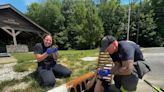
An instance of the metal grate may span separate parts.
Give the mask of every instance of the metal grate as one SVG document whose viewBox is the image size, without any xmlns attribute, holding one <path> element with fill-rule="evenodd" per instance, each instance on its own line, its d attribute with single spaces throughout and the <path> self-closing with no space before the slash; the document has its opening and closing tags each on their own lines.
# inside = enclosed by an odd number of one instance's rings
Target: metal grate
<svg viewBox="0 0 164 92">
<path fill-rule="evenodd" d="M 66 83 L 66 86 L 68 90 L 68 92 L 81 92 L 85 90 L 86 86 L 87 80 L 93 77 L 95 74 L 94 72 L 91 72 L 87 73 L 81 76 Z"/>
<path fill-rule="evenodd" d="M 97 68 L 111 69 L 113 65 L 113 63 L 112 59 L 109 54 L 108 52 L 100 52 L 99 55 L 98 63 Z M 109 81 L 110 84 L 112 84 L 112 81 L 113 75 L 110 74 L 106 77 L 102 77 L 105 79 L 108 81 Z"/>
<path fill-rule="evenodd" d="M 62 87 L 58 89 L 62 90 L 62 92 L 85 92 L 86 86 L 87 83 L 89 79 L 93 78 L 95 76 L 95 72 L 91 72 L 87 73 L 76 78 L 66 83 L 67 84 L 63 86 L 67 89 L 63 91 L 62 89 L 65 89 Z M 97 68 L 100 68 L 111 69 L 113 65 L 112 60 L 110 57 L 110 55 L 106 52 L 100 52 L 99 55 L 98 63 L 97 64 Z M 105 78 L 108 82 L 109 80 L 109 84 L 113 83 L 112 82 L 112 79 L 113 75 L 109 75 L 109 76 Z M 47 92 L 58 92 L 60 91 L 56 89 L 58 88 L 55 89 Z"/>
<path fill-rule="evenodd" d="M 69 89 L 68 92 L 83 92 L 85 90 L 87 81 L 88 81 L 88 79 L 93 77 L 94 75 L 94 73 L 90 73 L 92 72 L 85 74 L 67 83 L 67 88 Z M 111 59 L 110 55 L 106 52 L 100 52 L 99 55 L 98 63 L 97 64 L 97 68 L 111 69 L 113 65 L 112 59 Z M 112 84 L 112 81 L 113 75 L 109 75 L 106 77 L 103 78 L 105 79 L 110 83 L 108 84 Z"/>
</svg>

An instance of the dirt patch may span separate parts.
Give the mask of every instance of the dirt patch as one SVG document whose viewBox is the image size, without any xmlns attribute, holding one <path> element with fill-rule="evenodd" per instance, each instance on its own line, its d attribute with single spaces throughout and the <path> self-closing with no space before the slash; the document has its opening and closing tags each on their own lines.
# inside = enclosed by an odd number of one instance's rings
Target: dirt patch
<svg viewBox="0 0 164 92">
<path fill-rule="evenodd" d="M 14 63 L 18 61 L 13 57 L 12 56 L 10 57 L 0 57 L 0 64 L 1 64 Z"/>
</svg>

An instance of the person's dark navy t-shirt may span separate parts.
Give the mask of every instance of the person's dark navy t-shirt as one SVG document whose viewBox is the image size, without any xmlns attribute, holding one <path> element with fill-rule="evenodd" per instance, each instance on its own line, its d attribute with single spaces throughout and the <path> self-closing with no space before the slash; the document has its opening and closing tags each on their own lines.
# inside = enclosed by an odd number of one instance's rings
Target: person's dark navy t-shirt
<svg viewBox="0 0 164 92">
<path fill-rule="evenodd" d="M 144 61 L 144 58 L 142 53 L 138 45 L 135 43 L 131 41 L 120 41 L 118 47 L 118 51 L 115 53 L 110 55 L 114 63 L 115 62 L 122 62 L 128 60 L 140 61 Z"/>
<path fill-rule="evenodd" d="M 45 53 L 48 47 L 46 47 L 45 48 L 44 43 L 37 43 L 34 47 L 34 54 L 41 54 Z M 43 65 L 45 61 L 46 62 L 49 62 L 54 61 L 53 57 L 54 56 L 50 55 L 42 61 L 40 62 L 38 62 L 38 66 Z"/>
</svg>

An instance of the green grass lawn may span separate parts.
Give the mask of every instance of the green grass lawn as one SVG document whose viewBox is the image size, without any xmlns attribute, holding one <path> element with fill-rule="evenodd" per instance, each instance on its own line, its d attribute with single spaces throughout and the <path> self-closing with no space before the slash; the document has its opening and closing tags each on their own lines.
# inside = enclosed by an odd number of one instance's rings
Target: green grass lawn
<svg viewBox="0 0 164 92">
<path fill-rule="evenodd" d="M 71 77 L 67 78 L 62 78 L 64 79 L 57 80 L 57 82 L 55 86 L 58 86 L 69 81 L 77 77 L 90 71 L 95 69 L 97 64 L 97 59 L 96 61 L 92 61 L 86 62 L 88 61 L 82 61 L 81 58 L 88 56 L 98 56 L 99 52 L 98 49 L 93 49 L 95 50 L 60 50 L 59 53 L 59 58 L 57 62 L 66 66 L 72 70 L 72 74 Z M 16 85 L 17 83 L 24 82 L 31 82 L 30 86 L 26 89 L 15 90 L 14 92 L 45 92 L 47 90 L 51 88 L 47 87 L 40 87 L 38 83 L 34 77 L 34 73 L 33 73 L 28 76 L 27 76 L 20 80 L 17 80 L 5 81 L 0 84 L 0 90 L 2 90 L 5 86 Z M 18 64 L 13 67 L 15 71 L 20 72 L 22 72 L 32 70 L 36 70 L 37 66 L 37 63 L 33 61 L 35 60 L 33 53 L 13 53 L 12 56 L 13 56 L 18 60 Z M 30 91 L 29 90 L 30 88 Z"/>
</svg>

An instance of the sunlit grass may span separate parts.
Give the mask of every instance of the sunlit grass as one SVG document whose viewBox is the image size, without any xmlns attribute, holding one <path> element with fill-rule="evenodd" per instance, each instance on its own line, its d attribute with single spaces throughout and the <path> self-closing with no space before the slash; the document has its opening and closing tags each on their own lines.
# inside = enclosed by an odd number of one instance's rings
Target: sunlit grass
<svg viewBox="0 0 164 92">
<path fill-rule="evenodd" d="M 25 61 L 27 62 L 23 61 L 25 62 L 19 63 L 17 64 L 13 67 L 14 71 L 18 72 L 22 72 L 31 70 L 35 70 L 37 67 L 37 66 L 36 62 L 31 62 Z"/>
<path fill-rule="evenodd" d="M 31 53 L 12 53 L 12 57 L 13 56 L 19 61 L 17 62 L 22 62 L 26 61 L 35 60 L 33 53 L 29 52 Z"/>
<path fill-rule="evenodd" d="M 60 50 L 59 53 L 59 58 L 57 62 L 57 63 L 65 65 L 67 67 L 72 70 L 72 74 L 71 77 L 67 78 L 57 79 L 55 87 L 56 86 L 58 86 L 64 83 L 68 82 L 68 81 L 73 79 L 95 69 L 97 64 L 97 60 L 93 61 L 82 61 L 81 58 L 90 56 L 91 57 L 97 57 L 99 53 L 98 54 L 98 49 L 93 49 L 95 50 Z M 12 54 L 18 61 L 17 65 L 14 66 L 14 70 L 17 72 L 22 72 L 32 70 L 36 70 L 37 66 L 37 63 L 33 61 L 35 60 L 33 53 L 14 53 Z M 28 88 L 24 89 L 16 90 L 12 92 L 44 92 L 51 88 L 47 87 L 44 87 L 40 86 L 38 82 L 36 81 L 35 76 L 34 74 L 31 74 L 25 77 L 21 80 L 17 80 L 7 81 L 0 84 L 0 88 L 2 89 L 4 87 L 8 85 L 14 85 L 20 82 L 32 82 Z"/>
</svg>

